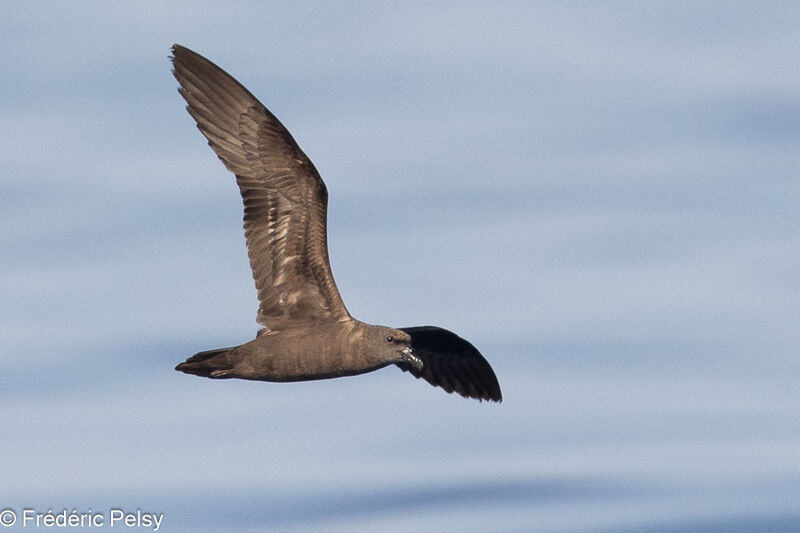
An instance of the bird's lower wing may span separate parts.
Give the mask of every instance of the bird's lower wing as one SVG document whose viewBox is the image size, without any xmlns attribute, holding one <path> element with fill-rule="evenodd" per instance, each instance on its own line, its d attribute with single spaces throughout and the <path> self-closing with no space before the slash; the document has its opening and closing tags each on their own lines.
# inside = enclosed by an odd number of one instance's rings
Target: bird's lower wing
<svg viewBox="0 0 800 533">
<path fill-rule="evenodd" d="M 464 397 L 499 402 L 503 401 L 499 383 L 491 366 L 476 348 L 470 343 L 454 333 L 442 328 L 431 326 L 399 328 L 412 337 L 412 350 L 423 362 L 423 368 L 419 370 L 405 363 L 396 364 L 403 370 L 409 372 L 418 378 L 423 378 L 431 384 L 443 388 L 447 393 L 456 392 Z"/>
</svg>

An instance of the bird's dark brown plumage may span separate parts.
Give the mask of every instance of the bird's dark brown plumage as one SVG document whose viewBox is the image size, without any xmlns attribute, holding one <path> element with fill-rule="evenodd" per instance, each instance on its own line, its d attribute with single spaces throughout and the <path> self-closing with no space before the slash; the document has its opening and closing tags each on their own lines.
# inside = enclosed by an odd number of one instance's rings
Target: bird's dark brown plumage
<svg viewBox="0 0 800 533">
<path fill-rule="evenodd" d="M 174 73 L 190 114 L 216 154 L 235 176 L 244 202 L 244 228 L 249 258 L 258 294 L 259 306 L 257 321 L 265 327 L 254 340 L 240 346 L 198 353 L 176 368 L 184 372 L 214 378 L 238 378 L 271 381 L 293 381 L 326 378 L 363 373 L 393 364 L 447 391 L 478 399 L 502 401 L 500 388 L 491 366 L 471 344 L 448 330 L 429 326 L 397 329 L 366 324 L 350 317 L 335 284 L 328 259 L 326 226 L 327 190 L 315 167 L 277 118 L 237 81 L 207 59 L 179 45 L 172 46 Z"/>
<path fill-rule="evenodd" d="M 235 174 L 244 202 L 244 226 L 248 252 L 260 302 L 258 322 L 275 330 L 284 320 L 347 319 L 349 315 L 335 285 L 330 269 L 326 241 L 327 190 L 314 166 L 281 123 L 245 88 L 211 62 L 189 50 L 177 45 L 173 49 L 174 74 L 181 85 L 180 93 L 188 103 L 187 109 L 215 152 L 229 170 Z"/>
</svg>

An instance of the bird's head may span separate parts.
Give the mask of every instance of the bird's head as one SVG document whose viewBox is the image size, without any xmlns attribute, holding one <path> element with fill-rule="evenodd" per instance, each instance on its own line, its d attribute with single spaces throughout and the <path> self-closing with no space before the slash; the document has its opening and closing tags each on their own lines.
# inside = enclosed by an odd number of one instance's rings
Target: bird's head
<svg viewBox="0 0 800 533">
<path fill-rule="evenodd" d="M 422 369 L 423 363 L 421 359 L 413 353 L 411 345 L 411 337 L 405 331 L 387 327 L 380 327 L 380 329 L 376 332 L 379 336 L 380 351 L 388 360 L 394 363 L 406 363 L 418 370 Z"/>
</svg>

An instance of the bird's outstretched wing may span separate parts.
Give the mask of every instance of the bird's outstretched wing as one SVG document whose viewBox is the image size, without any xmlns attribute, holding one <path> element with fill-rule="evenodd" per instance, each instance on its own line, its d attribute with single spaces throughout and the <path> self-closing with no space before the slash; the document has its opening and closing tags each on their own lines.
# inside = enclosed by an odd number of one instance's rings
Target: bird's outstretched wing
<svg viewBox="0 0 800 533">
<path fill-rule="evenodd" d="M 248 252 L 259 299 L 258 322 L 274 330 L 289 324 L 330 320 L 347 320 L 349 316 L 333 279 L 328 258 L 326 224 L 327 190 L 315 167 L 277 118 L 235 79 L 211 62 L 185 47 L 174 45 L 172 49 L 173 72 L 181 87 L 179 91 L 188 104 L 187 109 L 212 148 L 228 169 L 235 174 L 244 203 L 244 228 Z"/>
<path fill-rule="evenodd" d="M 492 367 L 473 345 L 454 333 L 442 328 L 431 326 L 399 328 L 411 336 L 413 353 L 423 360 L 422 370 L 418 370 L 405 362 L 396 364 L 403 370 L 412 373 L 415 377 L 424 379 L 434 386 L 439 386 L 449 393 L 456 392 L 465 397 L 498 402 L 502 402 L 502 395 L 498 381 Z"/>
</svg>

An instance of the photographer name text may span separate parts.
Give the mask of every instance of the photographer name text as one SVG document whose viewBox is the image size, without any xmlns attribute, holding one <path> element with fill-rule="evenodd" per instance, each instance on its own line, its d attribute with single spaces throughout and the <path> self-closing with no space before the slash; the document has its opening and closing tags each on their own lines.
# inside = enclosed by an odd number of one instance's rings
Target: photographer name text
<svg viewBox="0 0 800 533">
<path fill-rule="evenodd" d="M 113 508 L 105 512 L 94 512 L 90 509 L 81 513 L 75 509 L 70 511 L 66 509 L 56 512 L 51 509 L 43 513 L 31 508 L 25 508 L 18 512 L 10 508 L 0 511 L 0 526 L 10 527 L 16 524 L 26 528 L 145 528 L 157 532 L 161 526 L 164 514 L 162 513 L 145 512 L 138 508 L 135 512 L 129 512 L 122 509 Z"/>
</svg>

